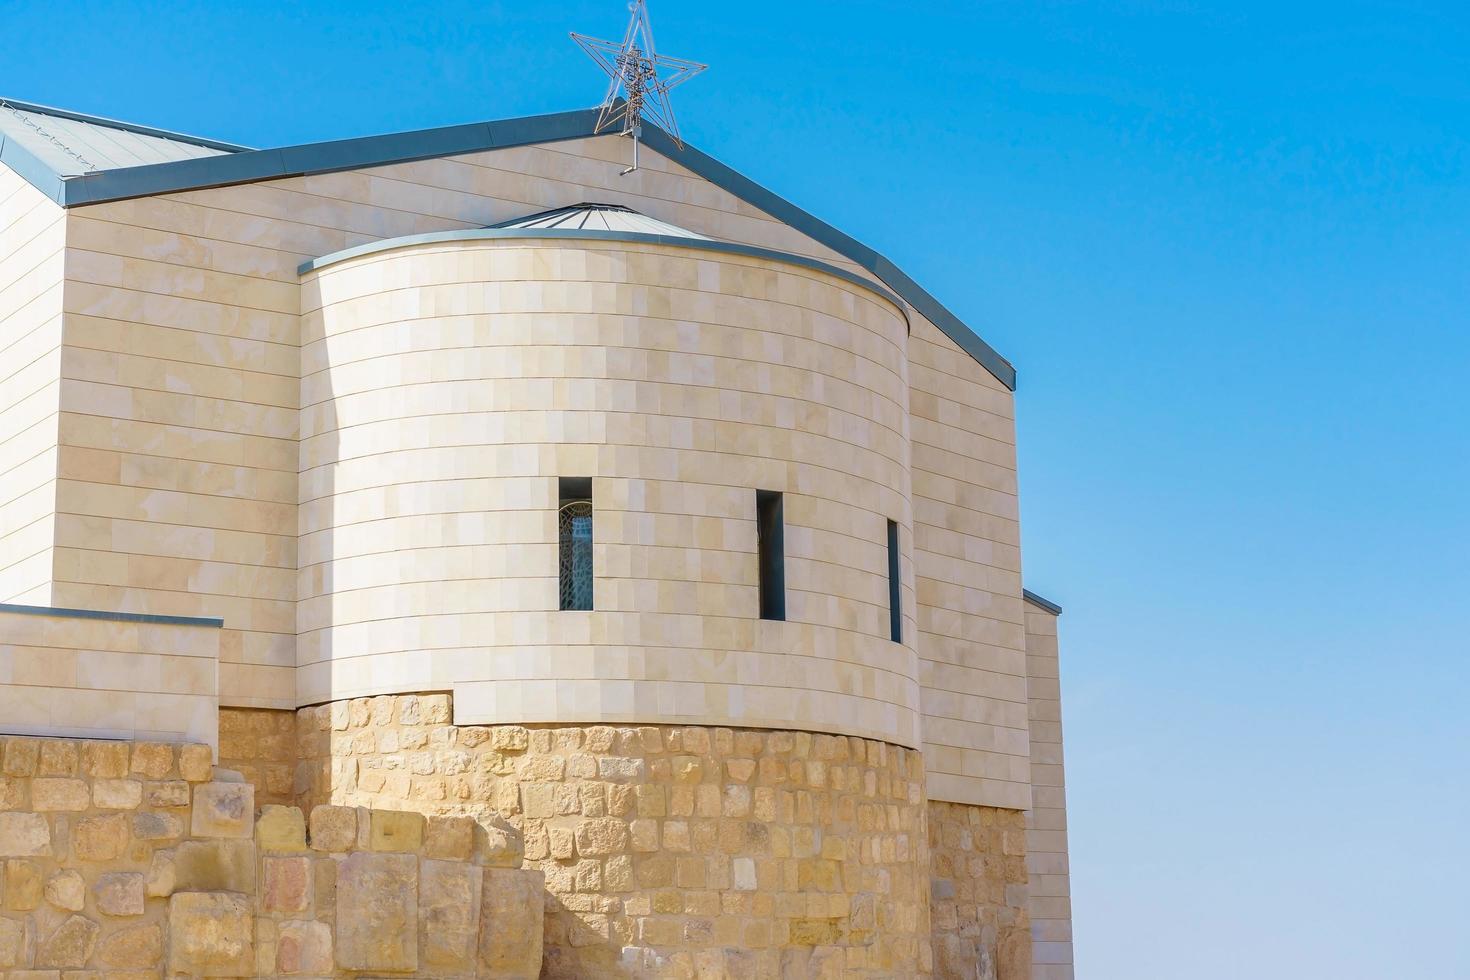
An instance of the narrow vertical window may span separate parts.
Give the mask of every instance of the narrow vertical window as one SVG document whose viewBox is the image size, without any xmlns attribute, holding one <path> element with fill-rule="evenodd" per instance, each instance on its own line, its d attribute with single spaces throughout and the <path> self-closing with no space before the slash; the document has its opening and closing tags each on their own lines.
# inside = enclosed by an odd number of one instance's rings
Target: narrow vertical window
<svg viewBox="0 0 1470 980">
<path fill-rule="evenodd" d="M 900 562 L 898 524 L 890 519 L 887 523 L 888 586 L 890 637 L 893 642 L 902 642 L 902 624 Z"/>
<path fill-rule="evenodd" d="M 757 517 L 759 592 L 760 618 L 768 620 L 785 620 L 784 544 L 783 497 L 781 492 L 767 491 L 756 491 Z"/>
<path fill-rule="evenodd" d="M 593 606 L 593 512 L 590 478 L 560 478 L 558 522 L 559 536 L 559 589 L 561 610 L 591 610 Z"/>
</svg>

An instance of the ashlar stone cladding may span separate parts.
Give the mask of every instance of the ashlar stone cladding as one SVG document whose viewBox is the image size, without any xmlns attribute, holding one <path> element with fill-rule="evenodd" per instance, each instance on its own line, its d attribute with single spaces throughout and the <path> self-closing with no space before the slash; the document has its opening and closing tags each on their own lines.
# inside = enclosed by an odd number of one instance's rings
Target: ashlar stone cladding
<svg viewBox="0 0 1470 980">
<path fill-rule="evenodd" d="M 6 170 L 0 190 L 8 230 L 0 306 L 7 313 L 0 344 L 19 379 L 0 394 L 0 538 L 5 542 L 0 598 L 92 609 L 222 618 L 219 689 L 222 704 L 286 709 L 353 691 L 300 694 L 296 680 L 298 571 L 298 524 L 302 339 L 300 263 L 344 248 L 408 234 L 478 227 L 548 208 L 594 200 L 626 205 L 710 237 L 802 254 L 864 274 L 845 258 L 650 150 L 640 171 L 621 178 L 627 146 L 614 138 L 592 138 L 338 173 L 110 202 L 61 212 Z M 912 615 L 929 788 L 934 799 L 1027 807 L 1025 721 L 1015 692 L 1023 680 L 1012 394 L 923 317 L 911 311 L 908 357 L 912 475 L 904 543 L 905 617 Z M 635 588 L 671 596 L 681 588 L 710 593 L 709 585 L 648 578 Z M 688 702 L 690 692 L 671 688 L 668 695 L 633 701 L 642 714 Z M 685 511 L 690 536 L 712 525 L 704 511 Z M 614 709 L 627 703 L 627 689 L 605 688 Z M 603 711 L 600 695 L 581 702 L 591 715 Z M 311 665 L 321 653 L 309 648 L 299 662 Z"/>
<path fill-rule="evenodd" d="M 662 721 L 805 727 L 919 745 L 918 688 L 911 592 L 905 644 L 889 639 L 886 522 L 896 520 L 908 541 L 906 322 L 894 305 L 864 287 L 785 263 L 640 244 L 473 241 L 404 248 L 336 263 L 309 277 L 304 285 L 300 536 L 299 689 L 302 700 L 452 687 L 459 722 Z M 557 477 L 593 477 L 595 611 L 559 612 L 556 581 Z M 758 618 L 755 489 L 785 492 L 786 622 Z"/>
<path fill-rule="evenodd" d="M 298 713 L 303 805 L 328 802 L 472 816 L 523 841 L 526 868 L 540 869 L 546 880 L 545 977 L 914 977 L 930 975 L 926 811 L 921 757 L 916 751 L 873 740 L 799 732 L 675 726 L 453 726 L 447 696 L 381 697 L 306 708 Z"/>
</svg>

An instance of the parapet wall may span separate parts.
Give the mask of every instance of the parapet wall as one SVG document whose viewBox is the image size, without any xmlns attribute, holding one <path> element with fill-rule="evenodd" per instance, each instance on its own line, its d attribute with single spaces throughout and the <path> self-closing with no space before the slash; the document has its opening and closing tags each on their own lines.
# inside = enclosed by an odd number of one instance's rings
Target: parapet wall
<svg viewBox="0 0 1470 980">
<path fill-rule="evenodd" d="M 392 976 L 531 980 L 541 973 L 542 874 L 503 865 L 519 863 L 520 853 L 470 819 L 329 806 L 315 808 L 308 822 L 298 808 L 268 805 L 257 816 L 253 785 L 212 766 L 212 750 L 205 745 L 8 738 L 0 749 L 0 967 L 7 977 L 136 980 L 159 977 Z"/>
</svg>

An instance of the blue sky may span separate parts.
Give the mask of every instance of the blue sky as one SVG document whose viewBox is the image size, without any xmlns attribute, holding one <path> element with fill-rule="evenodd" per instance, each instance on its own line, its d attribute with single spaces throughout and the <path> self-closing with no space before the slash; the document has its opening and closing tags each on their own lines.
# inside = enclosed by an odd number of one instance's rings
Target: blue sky
<svg viewBox="0 0 1470 980">
<path fill-rule="evenodd" d="M 1465 930 L 1470 753 L 1470 517 L 1470 13 L 1453 3 L 848 3 L 722 4 L 654 0 L 659 47 L 715 66 L 677 94 L 685 134 L 697 145 L 889 255 L 1016 363 L 1027 584 L 1061 603 L 1078 964 L 1082 978 L 1470 977 Z M 564 32 L 617 35 L 626 17 L 622 2 L 209 4 L 0 2 L 0 94 L 258 145 L 303 142 L 585 106 L 601 97 L 602 79 Z"/>
</svg>

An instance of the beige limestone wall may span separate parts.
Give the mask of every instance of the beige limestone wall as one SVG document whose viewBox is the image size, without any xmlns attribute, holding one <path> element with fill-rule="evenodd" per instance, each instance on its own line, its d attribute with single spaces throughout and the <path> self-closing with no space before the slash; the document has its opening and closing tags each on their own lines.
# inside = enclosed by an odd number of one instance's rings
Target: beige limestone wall
<svg viewBox="0 0 1470 980">
<path fill-rule="evenodd" d="M 1027 861 L 1031 884 L 1030 902 L 1036 980 L 1072 980 L 1074 975 L 1072 923 L 1059 668 L 1058 615 L 1029 601 L 1025 608 L 1034 806 L 1026 815 Z"/>
<path fill-rule="evenodd" d="M 908 536 L 906 325 L 899 311 L 878 294 L 839 278 L 782 262 L 649 244 L 479 240 L 418 245 L 342 261 L 306 278 L 303 297 L 299 696 L 304 700 L 453 688 L 457 722 L 658 721 L 808 728 L 919 745 L 917 669 L 913 647 L 889 637 L 886 522 L 896 519 Z M 557 610 L 557 477 L 593 477 L 595 611 Z M 784 491 L 787 622 L 758 618 L 755 490 Z"/>
<path fill-rule="evenodd" d="M 0 602 L 48 604 L 51 600 L 56 484 L 64 233 L 63 211 L 7 168 L 0 165 Z"/>
<path fill-rule="evenodd" d="M 296 719 L 294 711 L 284 710 L 221 707 L 219 714 L 219 765 L 238 773 L 255 787 L 255 799 L 262 804 L 291 804 L 295 802 L 295 777 L 297 760 Z"/>
<path fill-rule="evenodd" d="M 54 577 L 39 558 L 20 575 L 25 598 L 73 606 L 223 617 L 221 695 L 227 705 L 287 708 L 300 704 L 295 687 L 297 435 L 290 417 L 299 386 L 299 303 L 290 304 L 298 263 L 355 245 L 403 234 L 473 227 L 588 199 L 623 204 L 713 237 L 799 253 L 857 270 L 838 255 L 650 150 L 640 171 L 623 178 L 627 142 L 599 138 L 90 206 L 67 212 L 66 375 L 57 465 L 65 506 L 55 528 Z M 911 313 L 914 488 L 912 550 L 918 649 L 924 661 L 931 796 L 967 802 L 1026 807 L 1019 769 L 1027 758 L 1015 689 L 1024 672 L 1012 661 L 1021 650 L 1009 393 L 922 317 Z M 40 548 L 51 547 L 44 528 L 32 531 Z"/>
<path fill-rule="evenodd" d="M 1013 810 L 935 801 L 928 804 L 932 936 L 935 977 L 947 980 L 1029 980 L 1032 976 L 1024 815 Z"/>
<path fill-rule="evenodd" d="M 453 726 L 447 695 L 367 698 L 304 709 L 298 714 L 305 805 L 326 801 L 407 809 L 432 814 L 468 814 L 522 842 L 526 867 L 541 870 L 546 878 L 545 977 L 752 977 L 929 976 L 928 866 L 922 764 L 918 752 L 876 741 L 801 732 L 670 726 Z"/>
<path fill-rule="evenodd" d="M 925 758 L 930 799 L 1022 809 L 1030 807 L 1027 686 L 1020 561 L 1013 395 L 946 336 L 925 321 L 917 318 L 909 344 L 915 575 Z"/>
<path fill-rule="evenodd" d="M 0 734 L 35 734 L 216 743 L 218 716 L 218 653 L 220 629 L 213 624 L 139 622 L 120 616 L 0 605 Z"/>
<path fill-rule="evenodd" d="M 213 779 L 210 746 L 12 738 L 0 742 L 0 969 L 11 980 L 141 980 L 160 977 L 279 976 L 346 977 L 391 973 L 395 976 L 532 980 L 540 974 L 542 885 L 540 873 L 504 867 L 507 852 L 468 818 L 428 818 L 412 813 L 319 807 L 306 819 L 299 809 L 267 805 L 258 817 L 251 784 Z"/>
</svg>

